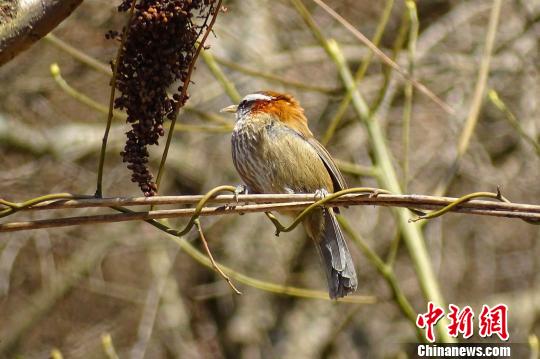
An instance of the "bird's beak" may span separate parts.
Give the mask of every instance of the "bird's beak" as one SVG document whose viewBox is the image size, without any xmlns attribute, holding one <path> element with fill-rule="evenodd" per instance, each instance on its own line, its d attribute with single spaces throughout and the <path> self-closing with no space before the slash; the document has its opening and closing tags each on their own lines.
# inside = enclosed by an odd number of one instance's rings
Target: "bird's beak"
<svg viewBox="0 0 540 359">
<path fill-rule="evenodd" d="M 224 112 L 235 113 L 237 110 L 238 106 L 236 105 L 231 105 L 229 106 L 228 106 L 220 110 L 220 112 Z"/>
</svg>

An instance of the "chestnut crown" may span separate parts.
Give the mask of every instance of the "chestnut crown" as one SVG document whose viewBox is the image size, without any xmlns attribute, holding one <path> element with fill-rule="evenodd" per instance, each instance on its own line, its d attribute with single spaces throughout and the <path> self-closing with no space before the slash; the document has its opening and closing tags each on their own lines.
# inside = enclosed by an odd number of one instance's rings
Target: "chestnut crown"
<svg viewBox="0 0 540 359">
<path fill-rule="evenodd" d="M 304 114 L 304 110 L 296 99 L 291 95 L 283 93 L 279 93 L 274 91 L 261 91 L 246 95 L 238 105 L 232 105 L 220 110 L 223 112 L 232 112 L 237 114 L 237 118 L 243 118 L 247 116 L 267 115 L 271 116 L 276 120 L 281 122 L 300 133 L 306 137 L 311 137 L 313 136 L 307 125 L 307 119 Z"/>
</svg>

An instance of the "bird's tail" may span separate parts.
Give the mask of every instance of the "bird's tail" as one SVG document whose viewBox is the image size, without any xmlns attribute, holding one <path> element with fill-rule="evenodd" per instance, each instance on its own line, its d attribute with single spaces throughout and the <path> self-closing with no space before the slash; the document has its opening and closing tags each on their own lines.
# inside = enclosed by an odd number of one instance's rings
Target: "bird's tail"
<svg viewBox="0 0 540 359">
<path fill-rule="evenodd" d="M 357 287 L 357 278 L 353 262 L 343 234 L 332 209 L 328 208 L 322 210 L 322 219 L 320 214 L 313 214 L 306 222 L 306 228 L 309 234 L 315 241 L 319 252 L 323 261 L 326 273 L 330 298 L 334 299 L 343 297 L 355 291 Z"/>
</svg>

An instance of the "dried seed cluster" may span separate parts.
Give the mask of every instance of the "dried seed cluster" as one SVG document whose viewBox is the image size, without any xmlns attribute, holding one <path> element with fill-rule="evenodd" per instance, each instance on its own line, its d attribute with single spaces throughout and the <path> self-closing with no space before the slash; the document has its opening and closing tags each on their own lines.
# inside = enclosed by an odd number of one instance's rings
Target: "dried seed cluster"
<svg viewBox="0 0 540 359">
<path fill-rule="evenodd" d="M 197 39 L 206 25 L 206 21 L 200 25 L 193 23 L 197 18 L 207 20 L 213 10 L 215 0 L 140 0 L 136 4 L 129 27 L 128 36 L 124 43 L 123 54 L 117 68 L 116 87 L 122 93 L 115 101 L 115 108 L 126 110 L 131 128 L 126 134 L 127 140 L 121 155 L 132 172 L 132 181 L 138 183 L 145 196 L 152 196 L 156 194 L 157 188 L 148 166 L 148 145 L 157 145 L 160 137 L 164 135 L 163 120 L 173 118 L 175 106 L 182 106 L 187 99 L 180 96 L 183 90 L 183 84 L 177 88 L 178 92 L 171 96 L 167 96 L 167 89 L 177 80 L 184 82 L 188 75 L 189 68 L 195 52 Z M 118 8 L 119 12 L 129 12 L 133 0 L 123 0 Z M 105 38 L 120 40 L 118 33 L 110 30 Z"/>
</svg>

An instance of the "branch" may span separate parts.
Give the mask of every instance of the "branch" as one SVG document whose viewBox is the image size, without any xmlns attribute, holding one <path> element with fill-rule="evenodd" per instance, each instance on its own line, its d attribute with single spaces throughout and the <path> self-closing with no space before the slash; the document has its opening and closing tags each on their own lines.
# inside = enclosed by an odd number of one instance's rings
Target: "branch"
<svg viewBox="0 0 540 359">
<path fill-rule="evenodd" d="M 209 216 L 305 209 L 310 206 L 324 204 L 329 207 L 363 205 L 412 208 L 424 210 L 438 210 L 427 217 L 423 216 L 417 218 L 422 219 L 433 218 L 435 214 L 440 215 L 449 211 L 470 214 L 521 219 L 533 223 L 540 223 L 540 205 L 488 201 L 471 199 L 478 196 L 503 199 L 499 193 L 481 192 L 470 194 L 460 198 L 414 195 L 377 194 L 377 188 L 357 188 L 339 192 L 320 201 L 315 201 L 315 194 L 284 194 L 240 195 L 237 202 L 234 195 L 221 195 L 211 198 L 216 191 L 210 191 L 208 195 L 139 197 L 135 198 L 102 198 L 55 200 L 45 200 L 39 203 L 32 201 L 24 202 L 33 204 L 23 207 L 19 204 L 1 200 L 0 203 L 7 207 L 0 214 L 7 215 L 16 211 L 27 211 L 101 207 L 114 207 L 112 208 L 147 205 L 192 205 L 199 204 L 198 208 L 169 209 L 126 213 L 115 213 L 86 216 L 78 216 L 19 222 L 11 222 L 0 224 L 0 232 L 17 231 L 44 228 L 62 227 L 85 224 L 107 223 L 128 221 L 186 217 L 193 223 L 197 216 Z M 345 194 L 351 190 L 364 193 Z M 216 205 L 204 207 L 200 203 Z"/>
<path fill-rule="evenodd" d="M 338 126 L 345 114 L 351 101 L 354 90 L 354 88 L 348 88 L 344 97 L 341 101 L 336 112 L 330 121 L 321 142 L 326 146 L 333 136 Z M 382 14 L 371 42 L 374 46 L 379 46 L 394 6 L 394 0 L 387 0 Z M 354 81 L 358 84 L 362 82 L 373 57 L 373 52 L 369 51 L 362 61 L 354 75 Z"/>
<path fill-rule="evenodd" d="M 403 69 L 383 52 L 364 35 L 359 31 L 350 23 L 321 0 L 312 0 L 331 16 L 341 24 L 352 34 L 366 46 L 387 65 L 397 72 L 399 74 L 406 80 L 412 84 L 416 89 L 425 95 L 447 113 L 453 115 L 455 114 L 455 110 L 438 97 L 424 85 L 412 77 L 412 75 Z"/>
<path fill-rule="evenodd" d="M 472 137 L 476 128 L 485 96 L 485 90 L 489 77 L 490 65 L 492 54 L 495 44 L 495 40 L 502 4 L 502 0 L 493 0 L 489 22 L 485 40 L 485 45 L 479 68 L 475 87 L 468 114 L 462 129 L 457 146 L 457 152 L 451 167 L 446 175 L 440 182 L 435 193 L 442 195 L 445 194 L 453 181 L 459 170 L 461 161 L 468 149 Z"/>
<path fill-rule="evenodd" d="M 83 1 L 81 0 L 33 0 L 29 1 L 12 1 L 10 5 L 13 15 L 0 16 L 0 66 L 8 62 L 44 36 L 58 25 L 62 21 L 71 14 L 76 7 Z"/>
<path fill-rule="evenodd" d="M 201 241 L 211 263 L 213 269 L 224 279 L 225 279 L 228 284 L 231 288 L 236 294 L 240 295 L 242 294 L 235 286 L 232 282 L 230 278 L 224 273 L 215 261 L 212 254 L 210 250 L 199 220 L 198 219 L 194 222 L 198 230 Z"/>
<path fill-rule="evenodd" d="M 121 41 L 117 51 L 112 72 L 112 76 L 110 84 L 111 88 L 109 98 L 109 103 L 107 120 L 104 134 L 103 136 L 98 167 L 97 182 L 95 196 L 100 198 L 102 195 L 102 186 L 103 172 L 106 153 L 106 149 L 114 111 L 114 106 L 116 86 L 117 77 L 119 65 L 125 49 L 125 44 L 129 34 L 130 26 L 136 4 L 136 0 L 132 0 L 131 6 L 126 24 L 122 31 Z"/>
<path fill-rule="evenodd" d="M 235 71 L 254 77 L 258 77 L 267 80 L 267 81 L 281 84 L 285 86 L 294 87 L 300 90 L 317 92 L 332 95 L 339 93 L 342 89 L 335 87 L 329 87 L 296 81 L 270 73 L 264 72 L 253 68 L 247 67 L 234 61 L 228 60 L 217 56 L 213 59 L 218 63 Z"/>
<path fill-rule="evenodd" d="M 461 134 L 457 150 L 458 162 L 467 151 L 471 137 L 474 133 L 484 99 L 485 90 L 488 79 L 492 54 L 495 43 L 495 39 L 502 5 L 502 0 L 494 0 L 492 8 L 485 41 L 485 45 L 479 69 L 476 83 L 470 109 Z"/>
<path fill-rule="evenodd" d="M 498 109 L 504 113 L 506 118 L 511 125 L 525 141 L 532 145 L 535 150 L 537 155 L 540 156 L 540 142 L 533 137 L 528 134 L 523 127 L 520 122 L 498 95 L 496 91 L 491 88 L 488 92 L 488 98 Z"/>
</svg>

